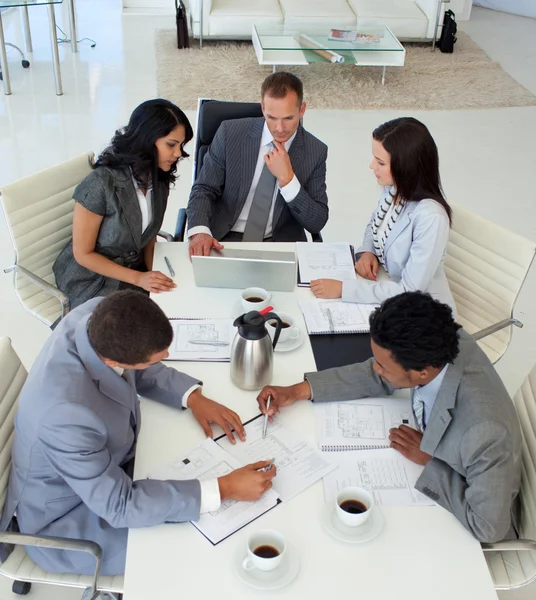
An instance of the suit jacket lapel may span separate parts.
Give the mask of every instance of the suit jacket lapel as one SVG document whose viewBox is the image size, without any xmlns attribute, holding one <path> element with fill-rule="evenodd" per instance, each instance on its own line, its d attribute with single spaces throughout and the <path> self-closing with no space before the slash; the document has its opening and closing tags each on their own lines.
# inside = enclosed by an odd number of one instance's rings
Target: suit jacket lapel
<svg viewBox="0 0 536 600">
<path fill-rule="evenodd" d="M 235 204 L 235 213 L 233 216 L 235 222 L 239 217 L 244 205 L 254 177 L 259 151 L 263 128 L 265 121 L 263 117 L 258 117 L 253 122 L 249 133 L 241 143 L 241 176 L 238 200 Z"/>
<path fill-rule="evenodd" d="M 303 140 L 303 129 L 301 125 L 297 129 L 296 135 L 288 151 L 289 157 L 294 170 L 295 171 L 297 165 L 301 164 L 303 161 L 303 151 L 304 147 Z M 273 216 L 272 229 L 274 230 L 286 204 L 286 203 L 279 191 L 276 197 Z"/>
<path fill-rule="evenodd" d="M 421 450 L 431 455 L 433 455 L 451 421 L 452 417 L 451 410 L 456 406 L 457 393 L 463 372 L 463 359 L 459 362 L 455 362 L 448 367 L 431 412 L 421 443 Z"/>
<path fill-rule="evenodd" d="M 389 234 L 386 241 L 385 246 L 384 253 L 388 253 L 387 252 L 390 246 L 402 232 L 407 227 L 410 225 L 412 214 L 416 207 L 416 202 L 409 202 L 402 211 L 395 223 L 392 230 Z"/>
<path fill-rule="evenodd" d="M 116 189 L 116 193 L 122 210 L 134 240 L 137 247 L 141 249 L 142 247 L 141 239 L 142 235 L 142 217 L 131 173 L 128 167 L 123 169 L 118 169 L 115 179 Z"/>
</svg>

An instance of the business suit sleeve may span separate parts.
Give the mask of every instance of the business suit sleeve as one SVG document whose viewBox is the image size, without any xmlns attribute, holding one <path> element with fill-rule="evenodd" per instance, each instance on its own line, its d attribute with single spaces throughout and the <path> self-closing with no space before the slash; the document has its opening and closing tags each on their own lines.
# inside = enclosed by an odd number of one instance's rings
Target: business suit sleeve
<svg viewBox="0 0 536 600">
<path fill-rule="evenodd" d="M 227 126 L 225 122 L 220 125 L 204 158 L 202 167 L 192 187 L 187 208 L 188 230 L 200 226 L 210 227 L 213 213 L 214 204 L 221 198 L 225 184 L 226 170 L 226 138 Z"/>
<path fill-rule="evenodd" d="M 380 303 L 389 298 L 407 291 L 426 291 L 432 280 L 443 258 L 449 234 L 449 222 L 447 213 L 435 212 L 419 215 L 415 215 L 409 257 L 403 271 L 399 282 L 391 281 L 372 281 L 361 279 L 353 281 L 343 282 L 342 300 L 348 302 L 371 303 Z M 389 249 L 390 254 L 396 252 L 396 239 Z"/>
<path fill-rule="evenodd" d="M 300 189 L 296 197 L 291 201 L 286 203 L 296 221 L 304 228 L 311 233 L 316 233 L 320 232 L 327 222 L 329 214 L 327 193 L 326 188 L 326 171 L 327 147 L 323 144 L 319 158 L 309 178 L 304 182 L 300 180 Z M 305 160 L 311 159 L 306 155 Z"/>
<path fill-rule="evenodd" d="M 193 386 L 198 385 L 203 385 L 201 381 L 174 369 L 166 366 L 160 362 L 145 369 L 141 370 L 135 372 L 135 380 L 136 390 L 140 396 L 151 399 L 166 405 L 177 408 L 182 408 L 182 398 L 185 392 Z"/>
<path fill-rule="evenodd" d="M 376 209 L 372 214 L 369 222 L 366 227 L 364 237 L 362 244 L 358 249 L 356 253 L 356 259 L 358 259 L 358 255 L 365 252 L 370 252 L 376 255 L 374 247 L 372 231 L 371 225 L 376 213 Z"/>
<path fill-rule="evenodd" d="M 373 368 L 374 360 L 372 358 L 364 362 L 330 369 L 322 371 L 306 373 L 305 376 L 311 387 L 314 402 L 322 402 L 339 401 L 393 394 L 393 387 L 376 374 Z"/>
<path fill-rule="evenodd" d="M 461 442 L 461 457 L 468 476 L 463 477 L 446 463 L 436 458 L 429 461 L 416 484 L 416 488 L 452 513 L 480 542 L 494 542 L 504 539 L 510 529 L 511 521 L 510 509 L 517 471 L 514 462 L 514 450 L 510 433 L 503 423 L 486 421 L 476 424 L 466 431 Z"/>
<path fill-rule="evenodd" d="M 198 519 L 200 508 L 200 484 L 198 480 L 173 481 L 162 481 L 147 479 L 133 481 L 111 457 L 107 447 L 108 434 L 104 422 L 88 407 L 70 402 L 57 405 L 46 417 L 40 428 L 39 441 L 44 455 L 52 467 L 80 498 L 90 510 L 116 528 L 152 526 L 166 522 L 178 522 Z"/>
</svg>

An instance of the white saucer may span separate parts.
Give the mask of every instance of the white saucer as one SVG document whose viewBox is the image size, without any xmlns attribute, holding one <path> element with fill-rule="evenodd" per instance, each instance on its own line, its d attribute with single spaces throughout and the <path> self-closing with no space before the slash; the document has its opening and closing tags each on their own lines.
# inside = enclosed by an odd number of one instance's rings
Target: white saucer
<svg viewBox="0 0 536 600">
<path fill-rule="evenodd" d="M 289 352 L 294 350 L 298 348 L 303 344 L 304 338 L 303 332 L 299 329 L 299 335 L 295 338 L 285 341 L 287 342 L 282 342 L 278 341 L 274 350 L 276 352 Z"/>
<path fill-rule="evenodd" d="M 298 574 L 300 566 L 300 562 L 298 553 L 294 547 L 287 542 L 286 555 L 280 566 L 273 570 L 268 572 L 261 571 L 257 569 L 252 569 L 247 571 L 241 566 L 247 555 L 244 545 L 238 546 L 233 556 L 233 567 L 235 572 L 242 581 L 254 588 L 261 590 L 273 590 L 281 588 L 291 583 Z"/>
<path fill-rule="evenodd" d="M 368 519 L 363 525 L 356 527 L 349 527 L 340 522 L 337 516 L 335 503 L 333 500 L 324 504 L 321 516 L 321 521 L 324 528 L 335 538 L 341 541 L 349 543 L 362 543 L 370 541 L 378 536 L 384 528 L 384 518 L 380 509 L 376 506 L 372 509 L 372 513 Z"/>
</svg>

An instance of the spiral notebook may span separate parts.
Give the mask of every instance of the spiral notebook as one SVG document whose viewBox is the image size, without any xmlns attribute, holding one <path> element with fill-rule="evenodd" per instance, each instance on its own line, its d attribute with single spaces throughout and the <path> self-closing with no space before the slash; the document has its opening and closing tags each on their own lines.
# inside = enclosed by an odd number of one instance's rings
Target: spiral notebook
<svg viewBox="0 0 536 600">
<path fill-rule="evenodd" d="M 377 305 L 373 304 L 365 304 L 349 303 L 335 300 L 325 300 L 311 299 L 298 302 L 303 314 L 309 335 L 324 334 L 337 334 L 368 333 L 370 329 L 369 322 L 370 315 L 375 309 Z"/>
<path fill-rule="evenodd" d="M 410 400 L 406 398 L 391 398 L 366 398 L 341 402 L 330 402 L 316 403 L 314 407 L 317 439 L 321 451 L 328 452 L 337 452 L 353 450 L 390 448 L 389 430 L 402 424 L 416 428 Z"/>
</svg>

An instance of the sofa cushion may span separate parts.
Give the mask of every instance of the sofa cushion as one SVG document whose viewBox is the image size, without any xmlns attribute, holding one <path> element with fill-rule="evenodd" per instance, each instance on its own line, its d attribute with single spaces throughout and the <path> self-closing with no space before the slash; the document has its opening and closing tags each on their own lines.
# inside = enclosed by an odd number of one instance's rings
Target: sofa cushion
<svg viewBox="0 0 536 600">
<path fill-rule="evenodd" d="M 212 6 L 209 18 L 209 36 L 241 37 L 251 40 L 252 24 L 262 24 L 267 26 L 283 24 L 283 15 L 278 0 L 212 0 Z"/>
<path fill-rule="evenodd" d="M 285 25 L 296 26 L 300 27 L 303 26 L 319 25 L 326 29 L 330 28 L 355 27 L 356 23 L 356 15 L 350 6 L 347 0 L 279 0 L 283 12 Z"/>
<path fill-rule="evenodd" d="M 404 39 L 417 39 L 426 38 L 428 27 L 428 19 L 414 1 L 410 0 L 348 0 L 357 14 L 357 22 L 359 30 L 364 30 L 368 27 L 372 27 L 379 24 L 389 27 L 395 36 Z"/>
</svg>

